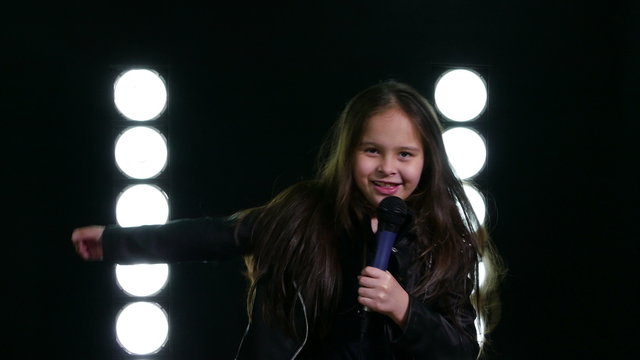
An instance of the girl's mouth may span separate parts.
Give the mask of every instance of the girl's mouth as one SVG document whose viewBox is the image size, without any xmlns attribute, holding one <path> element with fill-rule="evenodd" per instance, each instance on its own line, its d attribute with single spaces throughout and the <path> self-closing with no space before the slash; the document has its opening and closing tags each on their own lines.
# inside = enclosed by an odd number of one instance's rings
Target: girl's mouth
<svg viewBox="0 0 640 360">
<path fill-rule="evenodd" d="M 386 195 L 390 195 L 396 192 L 400 186 L 401 184 L 387 182 L 377 181 L 372 181 L 373 184 L 376 191 L 382 194 Z"/>
</svg>

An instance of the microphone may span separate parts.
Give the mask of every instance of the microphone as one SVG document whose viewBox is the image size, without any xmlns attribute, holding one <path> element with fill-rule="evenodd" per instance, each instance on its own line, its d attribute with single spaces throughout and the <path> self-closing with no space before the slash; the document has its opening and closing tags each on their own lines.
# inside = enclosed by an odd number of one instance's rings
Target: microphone
<svg viewBox="0 0 640 360">
<path fill-rule="evenodd" d="M 375 255 L 370 265 L 382 270 L 387 270 L 388 264 L 392 249 L 396 239 L 398 232 L 406 220 L 408 212 L 406 203 L 401 198 L 394 196 L 390 196 L 383 199 L 380 203 L 377 209 L 378 228 L 376 232 L 376 242 L 377 242 Z M 369 310 L 365 305 L 363 316 L 363 321 L 361 331 L 366 331 L 368 320 L 366 314 Z"/>
<path fill-rule="evenodd" d="M 407 208 L 406 204 L 401 198 L 394 196 L 390 196 L 383 199 L 380 203 L 377 209 L 378 228 L 376 234 L 377 249 L 373 260 L 371 266 L 375 267 L 382 270 L 387 270 L 388 263 L 393 246 L 399 230 L 406 220 L 407 214 Z"/>
</svg>

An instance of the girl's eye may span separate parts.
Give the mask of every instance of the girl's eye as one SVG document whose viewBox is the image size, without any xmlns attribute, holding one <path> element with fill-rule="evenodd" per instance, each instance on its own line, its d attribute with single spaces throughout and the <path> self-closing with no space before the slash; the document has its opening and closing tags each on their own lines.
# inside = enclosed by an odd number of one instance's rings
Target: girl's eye
<svg viewBox="0 0 640 360">
<path fill-rule="evenodd" d="M 401 158 L 407 158 L 412 156 L 412 154 L 408 152 L 400 152 L 400 154 L 399 154 Z"/>
<path fill-rule="evenodd" d="M 369 153 L 376 154 L 378 153 L 378 150 L 375 148 L 365 148 L 364 151 L 365 153 Z"/>
</svg>

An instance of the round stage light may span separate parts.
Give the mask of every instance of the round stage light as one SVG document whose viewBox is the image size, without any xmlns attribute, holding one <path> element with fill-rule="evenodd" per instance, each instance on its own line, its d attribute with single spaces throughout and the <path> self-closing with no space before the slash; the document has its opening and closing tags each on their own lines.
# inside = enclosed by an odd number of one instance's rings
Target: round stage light
<svg viewBox="0 0 640 360">
<path fill-rule="evenodd" d="M 479 225 L 483 225 L 485 221 L 486 215 L 486 203 L 484 197 L 478 189 L 474 186 L 470 184 L 463 184 L 463 189 L 469 201 L 478 221 Z"/>
<path fill-rule="evenodd" d="M 485 165 L 487 153 L 485 142 L 481 135 L 473 129 L 464 127 L 457 127 L 446 130 L 442 135 L 445 148 L 449 161 L 456 175 L 461 179 L 468 179 L 479 173 Z"/>
<path fill-rule="evenodd" d="M 482 77 L 475 71 L 468 69 L 454 69 L 444 72 L 436 82 L 434 98 L 436 107 L 443 116 L 448 119 L 453 121 L 462 122 L 474 120 L 480 116 L 486 107 L 488 97 L 486 84 Z"/>
<path fill-rule="evenodd" d="M 130 185 L 122 191 L 118 197 L 116 204 L 116 219 L 118 224 L 122 227 L 131 227 L 143 225 L 158 224 L 164 224 L 168 219 L 169 214 L 168 197 L 158 186 L 146 184 Z"/>
<path fill-rule="evenodd" d="M 121 310 L 116 319 L 116 338 L 121 347 L 131 354 L 140 355 L 146 355 L 156 353 L 166 344 L 168 337 L 169 324 L 167 314 L 158 304 L 149 302 L 135 302 L 127 305 Z"/>
<path fill-rule="evenodd" d="M 122 290 L 129 295 L 134 296 L 153 296 L 160 292 L 165 286 L 168 280 L 169 270 L 168 264 L 147 264 L 125 265 L 116 264 L 115 270 L 117 283 Z"/>
<path fill-rule="evenodd" d="M 148 179 L 156 176 L 162 172 L 167 164 L 168 152 L 166 139 L 158 130 L 152 127 L 141 126 L 127 128 L 121 133 L 116 140 L 115 149 L 115 157 L 116 163 L 121 171 L 127 176 L 137 179 Z"/>
<path fill-rule="evenodd" d="M 136 121 L 143 121 L 152 120 L 158 117 L 164 112 L 167 102 L 167 91 L 165 83 L 161 76 L 157 72 L 147 69 L 133 69 L 121 73 L 114 83 L 114 103 L 119 112 L 128 119 Z"/>
</svg>

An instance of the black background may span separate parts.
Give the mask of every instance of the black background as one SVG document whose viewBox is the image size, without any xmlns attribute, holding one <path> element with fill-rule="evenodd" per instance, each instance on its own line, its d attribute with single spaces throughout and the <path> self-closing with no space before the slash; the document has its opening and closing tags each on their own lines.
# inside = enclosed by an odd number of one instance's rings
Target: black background
<svg viewBox="0 0 640 360">
<path fill-rule="evenodd" d="M 503 319 L 493 337 L 491 359 L 610 359 L 630 357 L 638 339 L 638 237 L 635 224 L 637 192 L 638 70 L 638 7 L 633 1 L 596 3 L 553 1 L 326 1 L 311 5 L 301 2 L 206 5 L 168 0 L 48 3 L 25 2 L 3 6 L 1 28 L 3 186 L 4 312 L 3 358 L 55 358 L 79 359 L 130 358 L 117 346 L 113 331 L 116 313 L 128 300 L 115 285 L 112 265 L 82 262 L 74 253 L 69 237 L 73 228 L 84 225 L 113 223 L 115 198 L 122 185 L 112 157 L 113 141 L 122 123 L 112 104 L 112 84 L 120 70 L 133 65 L 153 66 L 167 78 L 170 99 L 164 125 L 170 148 L 170 163 L 162 179 L 171 202 L 171 218 L 219 215 L 262 203 L 283 187 L 311 176 L 316 152 L 327 130 L 349 97 L 370 84 L 392 78 L 410 83 L 432 100 L 433 81 L 443 66 L 475 66 L 488 78 L 490 104 L 479 125 L 488 142 L 489 162 L 477 184 L 490 201 L 490 231 L 510 270 L 503 289 Z M 156 358 L 179 359 L 231 359 L 245 324 L 240 260 L 232 259 L 220 263 L 172 265 L 170 282 L 159 300 L 168 312 L 172 327 L 168 345 Z"/>
</svg>

